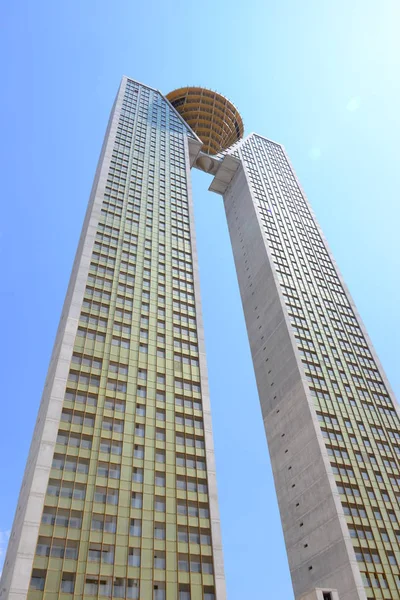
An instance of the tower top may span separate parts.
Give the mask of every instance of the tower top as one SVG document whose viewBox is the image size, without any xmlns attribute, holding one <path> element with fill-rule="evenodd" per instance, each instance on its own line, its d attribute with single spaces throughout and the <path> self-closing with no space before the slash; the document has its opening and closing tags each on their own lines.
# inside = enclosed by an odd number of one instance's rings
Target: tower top
<svg viewBox="0 0 400 600">
<path fill-rule="evenodd" d="M 225 97 L 214 91 L 199 87 L 185 87 L 170 92 L 166 97 L 190 127 L 198 136 L 204 144 L 203 151 L 213 156 L 226 149 L 243 137 L 244 128 L 242 119 L 236 107 Z"/>
</svg>

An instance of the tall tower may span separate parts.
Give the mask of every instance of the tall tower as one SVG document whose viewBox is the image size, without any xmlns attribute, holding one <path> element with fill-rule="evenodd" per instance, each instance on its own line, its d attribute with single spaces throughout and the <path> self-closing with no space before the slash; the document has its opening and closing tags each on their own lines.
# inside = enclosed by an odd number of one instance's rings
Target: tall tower
<svg viewBox="0 0 400 600">
<path fill-rule="evenodd" d="M 0 587 L 0 600 L 51 600 L 93 596 L 156 600 L 226 600 L 198 279 L 189 171 L 192 165 L 214 176 L 209 189 L 223 195 L 252 354 L 296 600 L 394 600 L 400 597 L 400 433 L 398 408 L 375 352 L 282 146 L 253 133 L 243 140 L 243 124 L 235 107 L 219 94 L 200 88 L 181 88 L 164 97 L 161 93 L 124 77 L 111 115 L 61 319 L 24 478 Z M 268 585 L 263 581 L 259 597 L 268 597 Z"/>
<path fill-rule="evenodd" d="M 65 301 L 20 494 L 0 586 L 0 600 L 112 597 L 146 600 L 222 600 L 226 599 L 216 483 L 190 181 L 190 152 L 199 151 L 203 144 L 160 92 L 124 77 L 112 110 Z"/>
</svg>

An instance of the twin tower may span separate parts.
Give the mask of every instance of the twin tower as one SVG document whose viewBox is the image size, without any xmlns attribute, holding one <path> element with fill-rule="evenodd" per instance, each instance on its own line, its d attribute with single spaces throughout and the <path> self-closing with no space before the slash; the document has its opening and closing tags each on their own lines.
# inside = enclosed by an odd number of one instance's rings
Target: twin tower
<svg viewBox="0 0 400 600">
<path fill-rule="evenodd" d="M 226 596 L 191 189 L 190 170 L 194 166 L 212 175 L 210 190 L 222 195 L 231 239 L 296 600 L 394 600 L 400 598 L 400 433 L 398 408 L 380 364 L 311 209 L 282 146 L 254 133 L 243 139 L 243 124 L 237 109 L 220 94 L 201 88 L 183 88 L 166 96 L 124 76 L 111 113 L 56 338 L 16 512 L 0 586 L 0 600 L 54 600 L 110 598 L 141 600 L 226 600 Z M 259 599 L 269 600 L 268 585 L 262 582 Z"/>
</svg>

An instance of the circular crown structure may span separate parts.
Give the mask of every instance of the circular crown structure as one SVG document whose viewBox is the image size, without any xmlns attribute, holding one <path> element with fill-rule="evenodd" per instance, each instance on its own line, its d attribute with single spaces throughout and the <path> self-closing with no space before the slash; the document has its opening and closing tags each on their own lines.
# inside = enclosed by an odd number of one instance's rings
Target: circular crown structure
<svg viewBox="0 0 400 600">
<path fill-rule="evenodd" d="M 244 128 L 242 119 L 237 109 L 228 99 L 216 92 L 200 87 L 184 87 L 171 92 L 166 97 L 204 144 L 203 151 L 210 155 L 215 155 L 229 147 L 243 137 Z"/>
</svg>

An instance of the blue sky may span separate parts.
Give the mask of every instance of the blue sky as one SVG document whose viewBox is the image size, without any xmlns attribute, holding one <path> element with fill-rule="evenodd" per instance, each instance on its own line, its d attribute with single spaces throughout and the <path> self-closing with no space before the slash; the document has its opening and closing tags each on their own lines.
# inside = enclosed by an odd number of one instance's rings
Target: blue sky
<svg viewBox="0 0 400 600">
<path fill-rule="evenodd" d="M 107 119 L 122 73 L 164 91 L 190 84 L 207 86 L 228 96 L 241 111 L 247 132 L 255 131 L 284 144 L 320 222 L 392 384 L 399 392 L 399 276 L 400 70 L 399 3 L 395 0 L 335 0 L 270 0 L 179 2 L 110 0 L 15 2 L 2 3 L 0 49 L 2 64 L 1 122 L 2 216 L 0 228 L 2 329 L 2 400 L 0 406 L 0 562 L 12 520 L 48 362 Z M 210 177 L 196 171 L 193 177 L 203 303 L 217 461 L 220 503 L 229 600 L 265 597 L 292 600 L 293 596 L 233 261 L 221 198 L 207 192 Z"/>
</svg>

